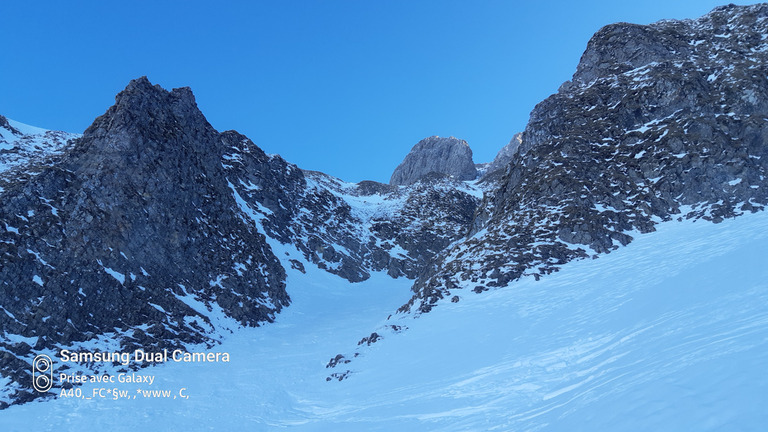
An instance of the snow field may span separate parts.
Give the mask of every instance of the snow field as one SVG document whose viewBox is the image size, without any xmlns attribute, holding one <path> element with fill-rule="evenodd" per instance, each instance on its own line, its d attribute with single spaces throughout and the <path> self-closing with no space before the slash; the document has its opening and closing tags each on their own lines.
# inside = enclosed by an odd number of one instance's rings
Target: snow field
<svg viewBox="0 0 768 432">
<path fill-rule="evenodd" d="M 520 431 L 627 430 L 761 430 L 768 421 L 768 374 L 764 373 L 768 360 L 768 211 L 712 224 L 704 221 L 661 223 L 656 233 L 637 235 L 631 244 L 599 259 L 572 262 L 538 282 L 528 277 L 505 288 L 476 295 L 469 290 L 455 290 L 459 303 L 445 302 L 421 317 L 389 315 L 409 298 L 410 281 L 377 274 L 364 283 L 350 284 L 305 262 L 306 274 L 288 269 L 288 290 L 294 302 L 271 324 L 255 329 L 236 328 L 214 351 L 231 353 L 231 363 L 171 363 L 138 372 L 156 375 L 154 389 L 187 388 L 188 400 L 138 398 L 120 401 L 60 399 L 14 407 L 0 412 L 1 430 L 88 430 L 103 426 L 118 431 L 150 426 L 164 430 L 297 430 L 301 431 L 482 430 Z M 331 357 L 356 351 L 357 341 L 386 324 L 406 325 L 409 329 L 399 334 L 384 334 L 384 339 L 360 350 L 361 356 L 332 370 L 324 368 Z M 300 259 L 298 252 L 273 243 L 277 257 Z M 330 372 L 353 371 L 343 382 L 325 380 Z M 82 392 L 89 394 L 93 385 L 86 384 Z"/>
</svg>

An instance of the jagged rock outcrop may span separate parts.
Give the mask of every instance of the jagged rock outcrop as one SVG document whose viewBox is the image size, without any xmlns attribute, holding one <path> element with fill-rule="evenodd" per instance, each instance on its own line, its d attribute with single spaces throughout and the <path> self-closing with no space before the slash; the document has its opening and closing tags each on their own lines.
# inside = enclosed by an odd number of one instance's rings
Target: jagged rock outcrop
<svg viewBox="0 0 768 432">
<path fill-rule="evenodd" d="M 749 211 L 763 210 L 768 201 L 768 84 L 765 78 L 768 72 L 768 5 L 724 6 L 697 20 L 664 21 L 646 26 L 620 23 L 599 30 L 590 41 L 573 78 L 533 110 L 520 147 L 497 191 L 487 196 L 469 237 L 441 255 L 431 273 L 417 280 L 415 297 L 404 309 L 416 305 L 425 312 L 454 288 L 470 288 L 479 292 L 495 286 L 503 286 L 525 275 L 540 277 L 568 261 L 606 253 L 633 240 L 628 231 L 650 232 L 659 221 L 682 217 L 717 221 Z"/>
<path fill-rule="evenodd" d="M 22 133 L 11 125 L 8 120 L 5 116 L 0 115 L 0 129 L 4 129 L 7 133 L 15 135 L 21 135 Z M 6 141 L 4 140 L 6 132 L 2 131 L 4 132 L 0 132 L 0 140 Z"/>
<path fill-rule="evenodd" d="M 216 133 L 200 112 L 188 87 L 166 91 L 143 78 L 131 82 L 116 98 L 116 102 L 73 143 L 57 163 L 45 167 L 32 179 L 8 182 L 0 196 L 0 276 L 0 324 L 6 335 L 0 343 L 3 352 L 13 354 L 0 371 L 22 386 L 16 402 L 33 396 L 22 389 L 28 385 L 30 349 L 39 352 L 93 339 L 106 332 L 112 332 L 122 351 L 131 352 L 135 346 L 149 351 L 211 340 L 212 325 L 205 311 L 220 310 L 247 326 L 269 321 L 289 301 L 284 282 L 285 273 L 263 236 L 239 209 L 222 165 L 235 136 Z"/>
<path fill-rule="evenodd" d="M 522 133 L 516 133 L 508 144 L 503 147 L 497 154 L 493 161 L 491 162 L 486 171 L 487 175 L 506 168 L 512 160 L 522 142 Z"/>
<path fill-rule="evenodd" d="M 347 183 L 322 173 L 302 171 L 304 188 L 290 198 L 291 204 L 279 208 L 270 208 L 259 216 L 267 235 L 285 243 L 291 243 L 311 262 L 326 270 L 353 282 L 367 279 L 372 271 L 384 271 L 393 277 L 416 278 L 437 253 L 468 231 L 482 194 L 481 190 L 444 176 L 426 176 L 408 187 L 400 188 L 368 181 L 357 184 Z M 261 202 L 261 197 L 246 190 L 240 192 L 248 202 Z"/>
<path fill-rule="evenodd" d="M 473 180 L 478 176 L 472 157 L 472 152 L 466 141 L 452 137 L 444 138 L 433 136 L 424 139 L 417 143 L 393 173 L 390 180 L 390 185 L 409 185 L 414 183 L 423 176 L 431 173 L 446 174 L 460 180 Z"/>
</svg>

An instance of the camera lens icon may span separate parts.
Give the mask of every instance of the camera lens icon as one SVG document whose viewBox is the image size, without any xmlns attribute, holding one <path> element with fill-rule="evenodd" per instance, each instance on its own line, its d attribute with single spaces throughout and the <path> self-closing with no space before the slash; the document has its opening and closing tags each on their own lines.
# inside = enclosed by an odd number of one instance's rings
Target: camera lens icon
<svg viewBox="0 0 768 432">
<path fill-rule="evenodd" d="M 50 360 L 47 356 L 43 355 L 40 355 L 35 358 L 35 367 L 38 371 L 42 372 L 46 372 L 51 365 Z"/>
<path fill-rule="evenodd" d="M 35 383 L 38 388 L 46 388 L 50 386 L 50 379 L 45 375 L 40 375 L 36 377 Z"/>
<path fill-rule="evenodd" d="M 50 390 L 53 385 L 53 363 L 50 357 L 44 354 L 40 354 L 34 358 L 32 366 L 32 383 L 35 390 L 42 393 Z"/>
</svg>

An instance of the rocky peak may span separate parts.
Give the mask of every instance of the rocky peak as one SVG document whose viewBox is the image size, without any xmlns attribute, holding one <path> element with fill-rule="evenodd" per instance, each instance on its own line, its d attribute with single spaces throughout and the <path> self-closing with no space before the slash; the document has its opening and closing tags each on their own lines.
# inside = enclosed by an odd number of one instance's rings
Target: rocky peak
<svg viewBox="0 0 768 432">
<path fill-rule="evenodd" d="M 130 82 L 123 91 L 116 96 L 114 105 L 107 110 L 105 114 L 97 118 L 85 132 L 84 136 L 96 138 L 109 135 L 126 139 L 111 139 L 101 151 L 136 151 L 135 147 L 154 143 L 160 145 L 166 144 L 171 137 L 179 137 L 186 134 L 200 134 L 206 137 L 205 141 L 213 141 L 216 132 L 197 107 L 193 93 L 188 87 L 179 88 L 168 91 L 157 85 L 152 85 L 145 76 Z M 180 141 L 192 144 L 201 141 L 187 139 Z M 195 151 L 207 152 L 207 149 L 194 148 Z M 133 150 L 125 146 L 134 146 Z"/>
<path fill-rule="evenodd" d="M 169 92 L 157 84 L 153 85 L 145 75 L 129 82 L 125 89 L 116 95 L 116 107 L 121 108 L 139 105 L 144 101 L 151 99 L 156 99 L 163 100 L 167 102 L 177 102 L 188 107 L 196 106 L 195 98 L 193 93 L 189 87 L 175 88 Z M 174 105 L 172 103 L 168 106 Z"/>
<path fill-rule="evenodd" d="M 390 180 L 391 185 L 410 185 L 426 174 L 434 173 L 450 175 L 459 180 L 471 180 L 476 178 L 477 172 L 472 157 L 472 152 L 466 141 L 458 139 L 452 136 L 447 138 L 432 136 L 422 140 L 414 146 L 404 160 L 394 171 Z"/>
<path fill-rule="evenodd" d="M 606 26 L 599 30 L 590 40 L 573 77 L 573 83 L 585 85 L 600 77 L 610 74 L 622 73 L 645 65 L 653 61 L 664 61 L 682 55 L 688 55 L 691 50 L 687 40 L 679 35 L 657 27 L 625 23 L 618 23 Z"/>
<path fill-rule="evenodd" d="M 467 287 L 477 292 L 502 286 L 529 275 L 537 279 L 558 269 L 561 264 L 576 259 L 598 257 L 632 241 L 631 233 L 654 231 L 657 222 L 690 217 L 717 222 L 768 206 L 768 127 L 768 85 L 765 79 L 768 60 L 768 5 L 722 7 L 697 20 L 663 21 L 646 26 L 621 23 L 604 27 L 591 39 L 572 80 L 534 108 L 517 154 L 475 220 L 470 236 L 437 256 L 434 273 L 420 278 L 414 287 L 418 293 L 412 302 L 425 312 L 454 289 Z"/>
<path fill-rule="evenodd" d="M 24 386 L 29 349 L 48 350 L 90 341 L 108 328 L 116 331 L 115 341 L 128 351 L 137 346 L 160 349 L 211 340 L 214 326 L 201 310 L 220 310 L 246 326 L 268 321 L 289 301 L 284 282 L 285 273 L 233 188 L 226 166 L 233 159 L 248 161 L 254 172 L 269 170 L 265 154 L 242 135 L 216 132 L 199 112 L 189 89 L 166 91 L 142 78 L 131 82 L 116 98 L 116 104 L 94 122 L 74 145 L 64 149 L 59 161 L 39 165 L 36 177 L 8 179 L 0 191 L 0 304 L 14 315 L 0 314 L 0 326 L 8 333 L 36 339 L 35 347 L 0 339 L 0 348 L 18 357 L 0 371 Z M 33 310 L 28 307 L 28 298 L 42 299 Z M 236 146 L 243 154 L 230 154 Z M 32 395 L 22 392 L 21 400 Z"/>
<path fill-rule="evenodd" d="M 682 59 L 692 59 L 709 55 L 737 54 L 745 54 L 763 42 L 762 36 L 766 28 L 766 21 L 755 18 L 768 13 L 768 3 L 746 6 L 727 5 L 714 8 L 710 13 L 694 20 L 664 20 L 648 25 L 621 23 L 608 25 L 599 30 L 589 41 L 571 81 L 564 84 L 566 89 L 571 85 L 589 85 L 597 79 L 617 75 L 646 66 Z"/>
</svg>

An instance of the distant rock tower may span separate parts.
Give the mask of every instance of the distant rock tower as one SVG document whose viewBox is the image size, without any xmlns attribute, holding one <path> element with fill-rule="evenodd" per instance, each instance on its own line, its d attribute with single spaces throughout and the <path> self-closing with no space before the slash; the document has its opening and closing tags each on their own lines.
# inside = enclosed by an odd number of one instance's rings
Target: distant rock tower
<svg viewBox="0 0 768 432">
<path fill-rule="evenodd" d="M 458 139 L 454 137 L 442 138 L 438 136 L 432 136 L 422 140 L 415 145 L 401 163 L 394 171 L 390 180 L 391 185 L 409 185 L 414 183 L 420 178 L 427 174 L 434 173 L 450 175 L 460 180 L 473 180 L 478 176 L 472 156 L 472 151 L 466 141 Z"/>
</svg>

